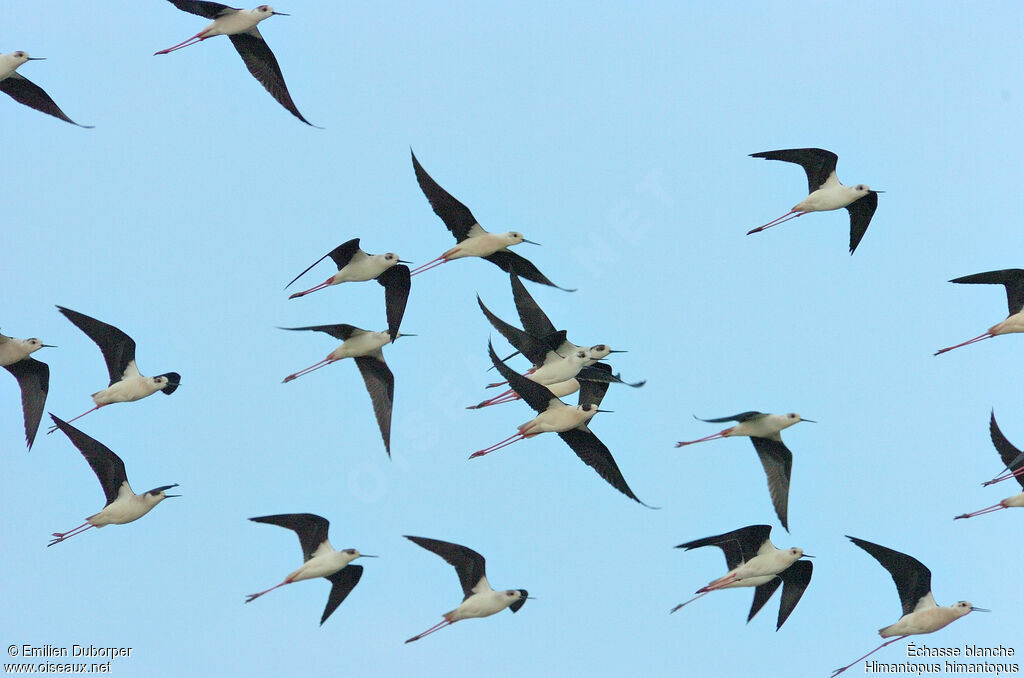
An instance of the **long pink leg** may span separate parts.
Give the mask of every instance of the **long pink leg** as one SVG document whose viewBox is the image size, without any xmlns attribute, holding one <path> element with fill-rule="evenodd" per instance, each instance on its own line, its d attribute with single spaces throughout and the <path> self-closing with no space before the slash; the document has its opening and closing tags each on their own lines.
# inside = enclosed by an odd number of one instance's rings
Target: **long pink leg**
<svg viewBox="0 0 1024 678">
<path fill-rule="evenodd" d="M 423 632 L 405 641 L 405 643 L 409 643 L 415 641 L 439 630 L 445 627 L 454 623 L 447 620 L 443 620 L 443 621 Z"/>
<path fill-rule="evenodd" d="M 55 537 L 47 546 L 51 546 L 83 532 L 94 526 L 91 523 L 87 522 L 64 533 L 53 533 L 52 536 Z"/>
<path fill-rule="evenodd" d="M 676 447 L 680 447 L 701 442 L 717 439 L 724 437 L 733 428 L 729 428 L 715 434 L 691 441 L 685 441 L 677 442 Z"/>
<path fill-rule="evenodd" d="M 106 404 L 102 405 L 98 405 L 91 409 L 69 420 L 64 423 L 70 423 L 75 421 L 83 417 L 92 412 L 97 410 L 106 405 Z M 54 425 L 48 428 L 47 434 L 54 432 L 58 427 Z"/>
<path fill-rule="evenodd" d="M 492 452 L 512 444 L 528 436 L 522 433 L 517 433 L 493 445 L 473 453 L 470 457 L 470 459 L 488 454 Z"/>
<path fill-rule="evenodd" d="M 884 643 L 870 652 L 847 665 L 839 669 L 837 669 L 831 674 L 831 678 L 834 678 L 859 662 L 865 659 L 872 654 L 891 644 L 907 637 L 906 634 L 892 639 Z"/>
<path fill-rule="evenodd" d="M 289 299 L 292 299 L 304 296 L 312 292 L 322 289 L 331 285 L 333 281 L 333 276 L 323 283 L 301 292 L 297 292 L 290 295 Z"/>
<path fill-rule="evenodd" d="M 261 596 L 284 585 L 292 583 L 292 580 L 287 579 L 279 584 L 261 592 L 247 595 L 245 603 L 251 602 Z"/>
<path fill-rule="evenodd" d="M 166 49 L 154 53 L 154 55 L 159 55 L 166 54 L 202 41 L 206 39 L 204 36 L 205 32 L 201 32 L 176 45 Z"/>
<path fill-rule="evenodd" d="M 991 480 L 982 483 L 982 486 L 986 486 L 1016 477 L 1024 476 L 1024 465 L 1014 471 L 1002 474 Z"/>
<path fill-rule="evenodd" d="M 415 275 L 429 270 L 447 262 L 447 261 L 443 255 L 422 265 L 411 271 L 411 275 Z"/>
<path fill-rule="evenodd" d="M 486 400 L 479 403 L 477 405 L 469 406 L 465 409 L 479 409 L 481 408 L 513 401 L 521 399 L 519 395 L 514 393 L 506 396 L 499 396 L 495 398 Z"/>
<path fill-rule="evenodd" d="M 499 401 L 502 402 L 507 398 L 515 392 L 510 389 L 498 395 L 482 402 L 472 409 L 477 409 L 498 403 Z"/>
<path fill-rule="evenodd" d="M 802 216 L 808 212 L 800 212 L 796 210 L 791 210 L 791 211 L 774 220 L 771 221 L 759 227 L 753 229 L 747 232 L 748 235 L 762 231 L 766 229 L 780 224 L 795 218 Z"/>
<path fill-rule="evenodd" d="M 677 605 L 670 610 L 670 614 L 675 612 L 679 609 L 705 595 L 711 591 L 706 591 L 684 602 Z"/>
<path fill-rule="evenodd" d="M 984 514 L 1007 508 L 1002 502 L 998 503 L 998 504 L 982 509 L 969 513 L 958 515 L 954 519 L 970 518 L 975 516 Z"/>
<path fill-rule="evenodd" d="M 934 355 L 938 355 L 952 350 L 961 347 L 995 336 L 988 332 L 984 334 L 959 344 L 942 349 L 937 351 Z"/>
<path fill-rule="evenodd" d="M 697 590 L 696 593 L 705 593 L 720 589 L 736 581 L 736 575 L 732 573 L 724 576 Z"/>
<path fill-rule="evenodd" d="M 284 379 L 282 383 L 286 383 L 291 381 L 310 372 L 314 371 L 329 364 L 333 361 L 326 357 L 325 359 L 313 365 L 288 376 Z"/>
</svg>

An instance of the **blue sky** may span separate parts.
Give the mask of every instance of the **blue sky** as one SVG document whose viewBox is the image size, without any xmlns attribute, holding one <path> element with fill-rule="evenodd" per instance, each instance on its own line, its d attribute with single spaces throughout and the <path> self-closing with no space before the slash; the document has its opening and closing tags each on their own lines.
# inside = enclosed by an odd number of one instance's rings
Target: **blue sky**
<svg viewBox="0 0 1024 678">
<path fill-rule="evenodd" d="M 1002 287 L 949 285 L 955 276 L 1024 265 L 1019 225 L 1022 16 L 1018 5 L 784 3 L 720 7 L 595 3 L 294 3 L 261 25 L 300 111 L 323 131 L 299 123 L 261 89 L 223 36 L 163 57 L 151 55 L 203 29 L 204 21 L 157 0 L 97 7 L 41 0 L 7 6 L 0 49 L 48 57 L 20 68 L 87 131 L 0 98 L 8 199 L 4 201 L 3 333 L 59 345 L 35 355 L 52 367 L 47 409 L 67 419 L 84 411 L 107 377 L 97 348 L 53 308 L 57 303 L 116 325 L 134 337 L 143 374 L 182 373 L 177 393 L 104 409 L 76 423 L 123 458 L 136 491 L 177 481 L 182 495 L 133 524 L 96 530 L 48 549 L 48 534 L 75 526 L 103 505 L 96 478 L 66 437 L 42 435 L 26 454 L 14 380 L 0 380 L 4 591 L 0 625 L 7 644 L 128 646 L 134 653 L 113 666 L 120 675 L 180 675 L 230 671 L 258 675 L 337 670 L 353 675 L 710 675 L 823 676 L 879 644 L 875 630 L 899 618 L 897 593 L 886 571 L 842 536 L 848 533 L 909 553 L 930 566 L 939 604 L 965 599 L 994 612 L 973 615 L 920 642 L 943 647 L 1014 645 L 1024 593 L 1013 577 L 1020 546 L 1003 535 L 1022 518 L 1014 511 L 953 523 L 952 516 L 997 502 L 1020 487 L 979 487 L 1000 468 L 987 434 L 990 408 L 1010 441 L 1024 447 L 1024 409 L 1015 369 L 1022 339 L 1009 335 L 933 358 L 934 350 L 975 336 L 1006 316 Z M 644 389 L 611 388 L 592 429 L 607 444 L 646 510 L 608 487 L 556 437 L 546 435 L 470 462 L 469 453 L 507 436 L 534 414 L 522 403 L 469 412 L 485 391 L 489 328 L 474 295 L 507 320 L 516 318 L 506 275 L 486 261 L 457 261 L 415 278 L 402 330 L 420 335 L 384 348 L 396 381 L 391 461 L 386 458 L 358 370 L 347 360 L 285 385 L 282 377 L 321 359 L 338 343 L 325 335 L 275 328 L 341 322 L 382 330 L 384 294 L 375 284 L 347 284 L 289 302 L 283 285 L 333 246 L 357 236 L 366 250 L 426 263 L 453 244 L 414 181 L 409 147 L 432 175 L 493 231 L 519 230 L 543 246 L 516 249 L 572 294 L 531 285 L 536 300 L 575 342 L 627 349 L 612 365 Z M 777 546 L 800 546 L 816 556 L 814 580 L 785 627 L 774 632 L 779 596 L 746 625 L 751 591 L 714 593 L 669 617 L 668 609 L 726 570 L 718 550 L 676 551 L 674 544 L 756 523 L 772 523 Z M 855 256 L 849 256 L 847 212 L 815 214 L 750 237 L 744 232 L 788 210 L 807 194 L 800 167 L 746 157 L 755 151 L 808 146 L 834 150 L 841 181 L 887 191 Z M 328 582 L 300 582 L 243 606 L 244 596 L 277 583 L 302 562 L 293 534 L 245 519 L 280 512 L 315 512 L 330 519 L 332 544 L 374 553 L 357 588 L 321 629 Z M 673 444 L 718 430 L 693 419 L 752 410 L 799 413 L 816 421 L 784 432 L 794 459 L 788 536 L 777 522 L 750 442 L 734 438 L 675 450 Z M 401 641 L 431 626 L 461 598 L 453 569 L 402 534 L 456 541 L 482 552 L 494 587 L 528 589 L 534 597 L 519 613 L 463 622 L 408 647 Z M 879 661 L 906 661 L 902 642 L 877 655 Z M 302 280 L 311 286 L 333 271 L 326 261 Z"/>
</svg>

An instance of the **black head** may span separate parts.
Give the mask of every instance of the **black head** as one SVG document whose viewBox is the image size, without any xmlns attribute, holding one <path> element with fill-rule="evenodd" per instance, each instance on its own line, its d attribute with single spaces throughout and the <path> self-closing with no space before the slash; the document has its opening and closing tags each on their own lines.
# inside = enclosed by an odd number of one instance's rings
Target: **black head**
<svg viewBox="0 0 1024 678">
<path fill-rule="evenodd" d="M 511 595 L 517 592 L 520 594 L 520 598 L 511 604 L 509 608 L 514 614 L 524 605 L 527 598 L 528 598 L 528 591 L 524 589 L 520 589 L 515 591 L 511 591 L 507 592 Z"/>
<path fill-rule="evenodd" d="M 159 375 L 157 377 L 167 377 L 168 383 L 161 391 L 168 395 L 172 394 L 180 385 L 181 375 L 175 372 L 172 372 Z"/>
</svg>

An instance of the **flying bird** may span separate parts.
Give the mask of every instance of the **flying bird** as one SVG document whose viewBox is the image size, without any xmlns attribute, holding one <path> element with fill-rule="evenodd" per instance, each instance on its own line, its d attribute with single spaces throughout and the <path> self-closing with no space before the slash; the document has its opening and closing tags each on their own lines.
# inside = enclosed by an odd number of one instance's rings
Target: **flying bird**
<svg viewBox="0 0 1024 678">
<path fill-rule="evenodd" d="M 372 332 L 347 324 L 328 325 L 288 328 L 280 328 L 293 331 L 321 331 L 344 342 L 334 350 L 323 360 L 309 367 L 287 376 L 282 383 L 290 382 L 298 377 L 345 358 L 353 358 L 361 374 L 370 397 L 386 450 L 390 458 L 390 435 L 394 389 L 394 376 L 386 364 L 381 348 L 394 340 L 390 332 Z M 413 336 L 396 332 L 394 336 Z"/>
<path fill-rule="evenodd" d="M 846 186 L 840 183 L 836 174 L 837 154 L 818 148 L 803 148 L 768 151 L 751 154 L 751 157 L 789 162 L 801 165 L 807 174 L 809 194 L 806 198 L 781 217 L 749 231 L 748 236 L 810 212 L 834 210 L 845 207 L 850 215 L 850 252 L 852 256 L 866 231 L 878 204 L 877 194 L 885 192 L 872 190 L 867 185 Z"/>
<path fill-rule="evenodd" d="M 1004 320 L 991 327 L 983 334 L 964 342 L 937 351 L 934 355 L 938 355 L 988 338 L 1003 334 L 1024 332 L 1024 284 L 1024 269 L 1006 269 L 970 275 L 954 279 L 949 282 L 967 284 L 1000 284 L 1005 287 L 1009 311 L 1008 317 Z"/>
<path fill-rule="evenodd" d="M 153 377 L 145 377 L 140 374 L 135 361 L 136 344 L 133 339 L 118 328 L 67 308 L 57 306 L 58 310 L 99 346 L 107 367 L 110 379 L 109 387 L 92 394 L 93 408 L 69 420 L 74 421 L 109 404 L 136 401 L 160 391 L 169 396 L 179 387 L 181 376 L 175 372 L 169 372 Z M 51 433 L 58 427 L 54 426 L 47 431 Z"/>
<path fill-rule="evenodd" d="M 44 347 L 54 347 L 42 343 L 38 338 L 18 339 L 0 334 L 0 364 L 17 379 L 21 393 L 25 432 L 28 448 L 31 449 L 42 417 L 49 386 L 49 368 L 47 364 L 30 357 L 30 354 Z"/>
<path fill-rule="evenodd" d="M 1005 467 L 1006 473 L 1002 476 L 985 483 L 985 485 L 1014 477 L 1024 489 L 1024 454 L 1009 442 L 999 428 L 992 411 L 990 421 L 990 435 L 993 443 Z M 969 518 L 1012 507 L 1024 507 L 1024 491 L 1005 499 L 994 505 L 968 513 L 958 515 L 954 519 Z"/>
<path fill-rule="evenodd" d="M 25 52 L 20 50 L 7 54 L 0 54 L 0 90 L 9 95 L 16 101 L 29 107 L 80 127 L 87 128 L 92 128 L 92 126 L 81 125 L 70 119 L 44 90 L 17 72 L 18 68 L 27 61 L 46 59 L 39 57 L 31 57 Z"/>
<path fill-rule="evenodd" d="M 158 487 L 138 495 L 133 492 L 129 484 L 123 461 L 107 447 L 62 420 L 51 414 L 54 425 L 65 433 L 87 461 L 99 480 L 106 497 L 106 504 L 101 511 L 85 519 L 85 523 L 66 532 L 51 534 L 55 538 L 48 543 L 48 547 L 95 527 L 100 528 L 110 524 L 125 524 L 141 518 L 166 498 L 181 496 L 166 494 L 166 490 L 177 487 L 177 483 Z"/>
<path fill-rule="evenodd" d="M 931 592 L 931 571 L 915 558 L 889 548 L 847 535 L 852 542 L 866 551 L 880 563 L 890 573 L 897 588 L 903 609 L 903 616 L 895 623 L 878 630 L 879 635 L 883 638 L 895 637 L 847 665 L 834 671 L 833 678 L 879 650 L 910 635 L 931 633 L 974 611 L 990 612 L 990 610 L 974 607 L 970 602 L 962 601 L 947 607 L 938 607 Z"/>
<path fill-rule="evenodd" d="M 575 291 L 557 286 L 546 277 L 528 260 L 510 251 L 508 247 L 524 242 L 538 244 L 525 238 L 521 233 L 513 231 L 502 234 L 490 233 L 483 229 L 467 207 L 452 196 L 429 176 L 417 160 L 415 154 L 411 153 L 416 179 L 435 213 L 439 216 L 456 239 L 458 244 L 435 259 L 413 270 L 413 276 L 452 260 L 470 256 L 484 258 L 506 271 L 535 282 L 568 291 Z"/>
<path fill-rule="evenodd" d="M 566 405 L 552 394 L 546 387 L 518 374 L 500 360 L 489 342 L 488 349 L 492 362 L 520 397 L 538 413 L 537 417 L 519 426 L 517 433 L 502 441 L 472 454 L 470 458 L 479 457 L 523 439 L 532 437 L 545 432 L 556 432 L 573 450 L 582 461 L 593 468 L 603 479 L 626 496 L 643 505 L 652 508 L 640 500 L 629 487 L 609 450 L 586 425 L 600 411 L 599 406 L 608 387 L 608 382 L 586 382 L 580 389 L 579 405 L 574 407 Z"/>
<path fill-rule="evenodd" d="M 767 414 L 755 411 L 749 411 L 727 417 L 708 419 L 695 418 L 708 423 L 720 423 L 734 420 L 739 423 L 718 433 L 691 441 L 677 442 L 677 447 L 725 437 L 738 436 L 749 436 L 756 450 L 765 472 L 772 501 L 782 526 L 788 531 L 788 498 L 792 464 L 792 454 L 782 441 L 780 431 L 802 421 L 814 423 L 814 421 L 801 418 L 799 414 L 791 413 L 785 415 Z"/>
<path fill-rule="evenodd" d="M 304 559 L 303 565 L 289 575 L 279 584 L 261 592 L 248 595 L 245 602 L 248 603 L 277 588 L 294 582 L 322 577 L 331 581 L 332 585 L 328 600 L 320 621 L 321 626 L 354 588 L 363 574 L 363 566 L 349 564 L 359 557 L 378 557 L 361 553 L 353 548 L 338 550 L 333 548 L 328 539 L 329 521 L 319 515 L 308 513 L 270 515 L 250 518 L 251 521 L 277 525 L 294 531 L 298 536 Z"/>
<path fill-rule="evenodd" d="M 227 35 L 251 74 L 282 106 L 307 125 L 314 126 L 302 116 L 294 103 L 288 90 L 279 63 L 256 26 L 261 22 L 273 15 L 285 16 L 289 15 L 274 11 L 270 5 L 261 5 L 251 10 L 233 8 L 219 3 L 202 0 L 168 0 L 180 10 L 213 20 L 206 28 L 185 41 L 166 49 L 158 51 L 154 55 L 166 54 L 218 35 Z"/>
<path fill-rule="evenodd" d="M 456 608 L 443 615 L 443 621 L 423 632 L 406 640 L 405 643 L 410 643 L 463 619 L 476 618 L 489 616 L 508 608 L 514 613 L 519 611 L 529 597 L 526 589 L 519 589 L 496 591 L 492 589 L 486 577 L 484 557 L 477 552 L 464 546 L 441 540 L 405 535 L 410 540 L 424 548 L 437 554 L 456 569 L 464 595 L 462 603 Z"/>
<path fill-rule="evenodd" d="M 801 598 L 809 583 L 813 572 L 813 563 L 793 557 L 798 551 L 802 557 L 809 557 L 799 549 L 778 550 L 769 539 L 771 527 L 767 525 L 752 525 L 726 533 L 684 543 L 675 547 L 689 550 L 705 546 L 716 546 L 723 551 L 729 572 L 742 572 L 741 568 L 745 566 L 749 571 L 758 570 L 766 573 L 754 575 L 746 574 L 718 588 L 755 587 L 754 597 L 747 619 L 748 623 L 772 596 L 779 586 L 783 585 L 782 599 L 777 620 L 777 630 L 781 628 Z M 717 588 L 707 588 L 686 602 L 675 605 L 670 614 Z M 755 562 L 758 557 L 764 557 L 763 565 Z M 784 568 L 776 572 L 770 572 L 780 566 Z"/>
</svg>

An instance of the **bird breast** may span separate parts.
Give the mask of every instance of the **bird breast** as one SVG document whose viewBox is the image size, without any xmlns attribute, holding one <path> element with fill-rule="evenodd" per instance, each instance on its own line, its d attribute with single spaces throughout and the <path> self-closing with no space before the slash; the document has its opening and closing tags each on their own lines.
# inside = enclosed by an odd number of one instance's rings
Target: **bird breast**
<svg viewBox="0 0 1024 678">
<path fill-rule="evenodd" d="M 247 32 L 253 28 L 266 17 L 257 13 L 253 10 L 240 10 L 217 18 L 203 33 L 206 38 L 218 35 L 233 35 Z"/>
<path fill-rule="evenodd" d="M 149 495 L 137 495 L 132 492 L 125 481 L 120 489 L 118 498 L 98 513 L 88 518 L 88 522 L 97 527 L 101 527 L 110 524 L 123 524 L 135 521 L 146 514 L 161 501 L 164 497 Z"/>
<path fill-rule="evenodd" d="M 836 185 L 820 188 L 809 195 L 803 201 L 793 208 L 796 211 L 829 211 L 845 207 L 867 194 L 854 188 L 837 183 Z"/>
<path fill-rule="evenodd" d="M 367 355 L 379 349 L 386 344 L 390 342 L 390 335 L 386 332 L 367 332 L 349 338 L 330 354 L 329 359 L 336 360 L 349 357 L 358 357 Z"/>
<path fill-rule="evenodd" d="M 463 619 L 484 617 L 492 615 L 503 610 L 518 599 L 508 595 L 503 591 L 485 591 L 471 596 L 465 600 L 454 610 L 445 615 L 446 619 L 453 622 Z"/>
<path fill-rule="evenodd" d="M 504 234 L 484 233 L 470 237 L 464 240 L 456 247 L 457 251 L 448 259 L 472 256 L 481 257 L 486 257 L 506 247 L 509 243 Z"/>
<path fill-rule="evenodd" d="M 563 432 L 576 428 L 591 417 L 577 407 L 563 406 L 557 406 L 543 412 L 532 420 L 519 427 L 520 432 L 527 436 L 547 432 Z"/>
<path fill-rule="evenodd" d="M 906 635 L 930 633 L 943 628 L 963 615 L 952 607 L 935 607 L 916 611 L 902 617 L 895 623 L 879 630 L 880 636 L 884 638 L 901 635 Z"/>
<path fill-rule="evenodd" d="M 92 399 L 97 406 L 115 403 L 136 401 L 153 394 L 161 389 L 160 385 L 155 383 L 152 377 L 137 376 L 135 377 L 128 377 L 116 382 L 109 387 L 93 394 Z"/>
<path fill-rule="evenodd" d="M 789 567 L 797 558 L 787 549 L 777 549 L 771 552 L 758 555 L 735 569 L 737 579 L 746 579 L 754 577 L 778 574 Z"/>
<path fill-rule="evenodd" d="M 288 580 L 297 581 L 330 576 L 347 566 L 354 558 L 345 551 L 336 551 L 318 555 L 305 562 L 302 566 L 288 576 Z"/>
<path fill-rule="evenodd" d="M 335 283 L 348 282 L 360 282 L 374 279 L 396 263 L 396 260 L 387 260 L 384 255 L 361 256 L 356 255 L 350 262 L 335 274 L 334 279 Z"/>
<path fill-rule="evenodd" d="M 730 435 L 737 435 L 768 438 L 777 437 L 780 431 L 798 422 L 798 420 L 789 418 L 787 415 L 780 415 L 770 414 L 761 417 L 743 422 L 734 427 Z"/>
</svg>

